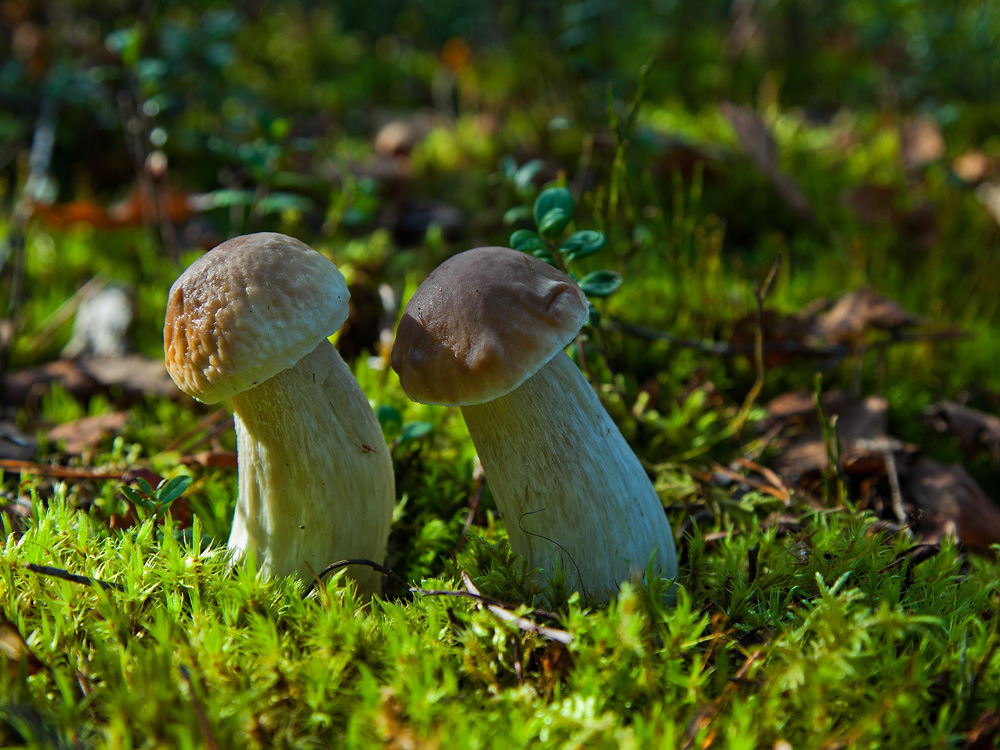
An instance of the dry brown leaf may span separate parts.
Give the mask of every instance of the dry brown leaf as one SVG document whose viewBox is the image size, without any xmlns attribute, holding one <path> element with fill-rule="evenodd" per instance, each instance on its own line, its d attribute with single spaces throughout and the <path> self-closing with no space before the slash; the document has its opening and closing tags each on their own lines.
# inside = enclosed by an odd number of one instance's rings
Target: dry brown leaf
<svg viewBox="0 0 1000 750">
<path fill-rule="evenodd" d="M 83 358 L 70 361 L 58 360 L 8 374 L 5 381 L 5 397 L 8 404 L 35 408 L 54 383 L 58 383 L 77 400 L 86 401 L 96 394 L 105 393 L 112 389 L 120 390 L 125 397 L 131 399 L 152 395 L 174 398 L 185 398 L 169 378 L 162 360 L 149 358 L 134 354 L 112 358 Z"/>
<path fill-rule="evenodd" d="M 925 409 L 923 415 L 930 425 L 940 432 L 951 432 L 957 437 L 963 449 L 971 454 L 984 447 L 988 449 L 994 462 L 1000 464 L 1000 417 L 948 401 L 942 401 Z"/>
<path fill-rule="evenodd" d="M 1000 732 L 1000 713 L 995 709 L 988 709 L 978 718 L 974 726 L 965 737 L 965 744 L 961 746 L 964 750 L 996 750 L 995 740 Z"/>
<path fill-rule="evenodd" d="M 922 320 L 906 311 L 898 303 L 867 288 L 862 288 L 841 297 L 828 311 L 817 316 L 813 326 L 813 335 L 825 343 L 855 344 L 873 329 L 892 331 L 920 324 Z"/>
<path fill-rule="evenodd" d="M 82 418 L 56 426 L 48 431 L 47 436 L 50 440 L 56 443 L 63 443 L 62 449 L 68 454 L 80 454 L 90 448 L 97 446 L 104 437 L 110 433 L 117 433 L 123 429 L 127 421 L 128 415 L 123 412 L 113 412 L 104 414 Z"/>
<path fill-rule="evenodd" d="M 886 435 L 888 401 L 880 396 L 870 396 L 858 402 L 844 398 L 838 394 L 835 401 L 832 397 L 823 408 L 827 418 L 837 416 L 836 430 L 839 440 L 839 451 L 843 468 L 853 471 L 867 471 L 873 460 L 877 467 L 882 465 L 882 454 L 887 450 L 898 450 L 904 446 Z M 775 466 L 780 475 L 796 477 L 827 469 L 829 465 L 828 446 L 824 441 L 822 429 L 814 412 L 813 418 L 796 417 L 807 425 L 804 431 L 789 440 L 784 448 L 775 459 Z"/>
<path fill-rule="evenodd" d="M 0 424 L 0 459 L 28 460 L 34 456 L 37 449 L 35 438 L 23 432 L 12 421 L 2 420 Z"/>
<path fill-rule="evenodd" d="M 184 456 L 179 459 L 180 464 L 189 466 L 194 465 L 210 468 L 236 468 L 238 464 L 238 457 L 236 451 L 202 451 L 189 456 Z"/>
<path fill-rule="evenodd" d="M 839 196 L 843 203 L 854 211 L 860 221 L 866 225 L 888 224 L 892 222 L 896 215 L 896 189 L 891 186 L 866 183 L 847 190 Z"/>
<path fill-rule="evenodd" d="M 978 184 L 997 175 L 998 169 L 997 160 L 978 150 L 972 150 L 962 153 L 952 161 L 951 168 L 954 175 L 963 181 L 970 184 Z"/>
<path fill-rule="evenodd" d="M 119 387 L 128 394 L 140 396 L 147 395 L 177 397 L 182 394 L 167 374 L 163 360 L 146 357 L 136 354 L 119 357 L 107 358 L 82 358 L 75 361 L 84 372 L 106 387 Z"/>
<path fill-rule="evenodd" d="M 975 193 L 978 200 L 998 223 L 1000 223 L 1000 183 L 996 182 L 984 182 L 977 188 Z"/>
<path fill-rule="evenodd" d="M 922 456 L 909 469 L 901 479 L 904 496 L 912 503 L 920 514 L 917 527 L 924 533 L 926 541 L 938 541 L 946 536 L 953 536 L 972 549 L 986 551 L 991 544 L 1000 543 L 1000 510 L 986 495 L 966 469 L 958 464 L 944 464 Z"/>
<path fill-rule="evenodd" d="M 28 676 L 35 674 L 43 669 L 44 665 L 31 651 L 15 624 L 0 614 L 0 652 L 8 661 L 8 666 L 15 675 L 23 662 L 26 666 Z"/>
<path fill-rule="evenodd" d="M 902 141 L 902 156 L 904 168 L 909 170 L 919 168 L 938 161 L 945 156 L 945 142 L 939 126 L 936 120 L 927 116 L 913 118 L 904 129 Z"/>
</svg>

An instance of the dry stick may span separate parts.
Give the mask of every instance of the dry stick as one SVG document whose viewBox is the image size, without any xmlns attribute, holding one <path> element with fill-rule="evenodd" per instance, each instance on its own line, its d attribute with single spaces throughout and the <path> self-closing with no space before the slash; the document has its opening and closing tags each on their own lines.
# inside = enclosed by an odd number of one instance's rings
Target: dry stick
<svg viewBox="0 0 1000 750">
<path fill-rule="evenodd" d="M 467 538 L 468 532 L 472 524 L 479 507 L 485 488 L 485 475 L 477 458 L 477 470 L 474 471 L 474 479 L 476 487 L 469 500 L 469 509 L 460 536 L 459 540 L 455 548 L 456 552 L 462 548 Z"/>
<path fill-rule="evenodd" d="M 745 355 L 753 352 L 755 347 L 735 346 L 726 342 L 709 341 L 687 338 L 649 327 L 631 323 L 614 318 L 602 319 L 602 328 L 656 341 L 662 341 L 677 346 L 719 356 Z M 822 359 L 835 359 L 861 353 L 860 349 L 842 344 L 815 346 L 794 341 L 764 342 L 763 353 L 783 353 L 813 356 Z M 911 334 L 895 333 L 890 338 L 870 343 L 864 351 L 882 350 L 896 344 L 939 341 L 952 341 L 969 337 L 970 333 L 960 330 L 947 329 L 936 331 L 917 332 Z"/>
<path fill-rule="evenodd" d="M 471 599 L 487 606 L 495 606 L 506 610 L 517 609 L 516 605 L 469 591 L 453 590 L 431 590 L 412 586 L 404 579 L 388 567 L 367 559 L 353 558 L 336 562 L 323 569 L 316 577 L 317 581 L 321 580 L 326 574 L 339 569 L 353 565 L 361 565 L 369 567 L 383 574 L 392 582 L 411 593 L 423 596 L 446 596 Z M 531 608 L 526 613 L 555 622 L 560 622 L 559 616 L 554 613 L 541 609 Z M 315 587 L 315 582 L 311 582 L 303 592 L 302 596 L 303 600 L 310 594 Z M 564 632 L 546 628 L 560 633 Z M 468 575 L 463 572 L 463 576 Z"/>
<path fill-rule="evenodd" d="M 186 682 L 199 728 L 206 750 L 217 750 L 218 746 L 213 734 L 209 723 L 207 717 L 195 692 L 193 681 L 188 670 L 184 665 L 180 665 L 179 670 L 182 678 Z"/>
<path fill-rule="evenodd" d="M 26 563 L 23 567 L 30 571 L 40 575 L 53 577 L 68 581 L 85 585 L 99 585 L 105 590 L 116 590 L 125 594 L 125 588 L 119 584 L 91 578 L 71 573 L 63 569 L 47 566 L 43 566 L 30 563 Z"/>
<path fill-rule="evenodd" d="M 764 344 L 764 301 L 768 293 L 782 261 L 782 255 L 779 250 L 762 286 L 754 281 L 754 293 L 757 309 L 757 323 L 755 332 L 754 351 L 755 380 L 735 420 L 734 434 L 740 436 L 750 410 L 764 385 L 765 379 Z"/>
<path fill-rule="evenodd" d="M 892 450 L 884 450 L 882 453 L 886 474 L 889 482 L 892 502 L 892 508 L 897 520 L 902 524 L 909 537 L 912 534 L 907 526 L 907 516 L 901 490 L 896 463 L 893 454 Z"/>
<path fill-rule="evenodd" d="M 487 609 L 502 620 L 516 624 L 518 628 L 526 632 L 533 632 L 560 643 L 568 644 L 573 641 L 573 636 L 565 630 L 551 628 L 538 625 L 525 618 L 520 617 L 498 605 L 492 604 L 486 604 Z M 481 596 L 468 574 L 462 570 L 461 577 L 467 592 L 476 596 Z"/>
<path fill-rule="evenodd" d="M 28 352 L 33 354 L 46 347 L 66 322 L 71 319 L 86 298 L 101 291 L 107 286 L 107 282 L 99 272 L 79 288 L 54 311 L 37 325 L 36 332 L 24 335 L 31 337 L 27 347 Z"/>
<path fill-rule="evenodd" d="M 171 442 L 163 451 L 168 453 L 179 450 L 191 439 L 205 430 L 211 427 L 216 427 L 220 421 L 226 416 L 230 416 L 228 410 L 224 409 L 217 409 L 206 416 L 193 427 Z M 197 444 L 203 442 L 205 438 L 200 438 Z"/>
<path fill-rule="evenodd" d="M 121 479 L 122 472 L 106 472 L 68 467 L 45 465 L 27 461 L 11 459 L 0 459 L 0 471 L 19 472 L 39 475 L 56 478 L 73 479 Z"/>
</svg>

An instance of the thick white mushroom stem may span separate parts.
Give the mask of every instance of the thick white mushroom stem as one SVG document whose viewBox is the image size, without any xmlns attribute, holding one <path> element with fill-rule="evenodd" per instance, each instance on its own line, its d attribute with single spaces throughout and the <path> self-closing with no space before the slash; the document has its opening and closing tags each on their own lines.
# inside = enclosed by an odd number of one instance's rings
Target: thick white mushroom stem
<svg viewBox="0 0 1000 750">
<path fill-rule="evenodd" d="M 363 558 L 383 563 L 395 494 L 393 469 L 381 429 L 362 390 L 335 348 L 326 339 L 293 367 L 232 398 L 238 442 L 239 495 L 228 547 L 239 554 L 253 548 L 258 566 L 275 575 L 296 574 L 305 581 L 313 580 L 309 568 L 318 573 L 331 563 L 350 558 Z M 379 592 L 381 575 L 366 566 L 352 566 L 348 571 L 363 597 Z"/>
<path fill-rule="evenodd" d="M 570 586 L 583 593 L 592 604 L 608 600 L 625 580 L 642 580 L 650 560 L 661 577 L 676 577 L 677 566 L 674 540 L 661 503 L 645 471 L 579 369 L 564 352 L 559 352 L 548 364 L 513 391 L 493 401 L 461 408 L 487 478 L 507 527 L 512 549 L 526 558 L 529 566 L 551 573 L 562 569 Z"/>
</svg>

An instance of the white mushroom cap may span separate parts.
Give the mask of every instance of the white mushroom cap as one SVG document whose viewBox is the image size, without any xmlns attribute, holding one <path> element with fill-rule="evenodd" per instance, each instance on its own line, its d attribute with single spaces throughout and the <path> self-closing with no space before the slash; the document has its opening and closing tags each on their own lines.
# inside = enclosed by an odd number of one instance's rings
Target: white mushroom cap
<svg viewBox="0 0 1000 750">
<path fill-rule="evenodd" d="M 397 330 L 391 361 L 406 394 L 415 401 L 431 404 L 458 405 L 479 404 L 506 395 L 538 371 L 574 338 L 588 316 L 588 303 L 582 290 L 568 275 L 523 252 L 501 247 L 485 247 L 462 252 L 445 261 L 428 276 L 409 302 Z"/>
<path fill-rule="evenodd" d="M 168 372 L 179 388 L 205 404 L 218 402 L 252 387 L 293 366 L 342 325 L 347 318 L 349 293 L 344 278 L 333 262 L 300 241 L 278 233 L 259 233 L 229 239 L 194 262 L 175 282 L 169 292 L 164 329 L 165 358 Z"/>
</svg>

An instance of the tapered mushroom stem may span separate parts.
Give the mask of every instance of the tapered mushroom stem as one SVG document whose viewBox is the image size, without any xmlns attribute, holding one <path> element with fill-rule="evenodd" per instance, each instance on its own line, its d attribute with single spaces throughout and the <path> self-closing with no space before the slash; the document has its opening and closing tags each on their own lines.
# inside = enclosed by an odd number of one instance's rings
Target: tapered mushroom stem
<svg viewBox="0 0 1000 750">
<path fill-rule="evenodd" d="M 310 566 L 317 573 L 332 562 L 330 550 L 336 550 L 337 559 L 364 558 L 379 562 L 384 561 L 394 494 L 392 465 L 379 425 L 359 385 L 334 347 L 325 338 L 313 351 L 289 369 L 232 398 L 238 439 L 239 494 L 228 548 L 240 553 L 251 547 L 261 568 L 278 575 L 298 574 L 302 580 L 311 580 Z M 379 592 L 381 575 L 364 566 L 349 570 L 362 595 Z"/>
<path fill-rule="evenodd" d="M 570 586 L 582 590 L 591 602 L 605 601 L 626 580 L 641 580 L 650 561 L 661 577 L 676 577 L 677 567 L 674 540 L 661 503 L 645 471 L 583 375 L 564 352 L 557 353 L 548 364 L 508 394 L 481 404 L 460 406 L 508 531 L 512 549 L 526 558 L 529 566 L 551 572 L 561 568 Z"/>
</svg>

